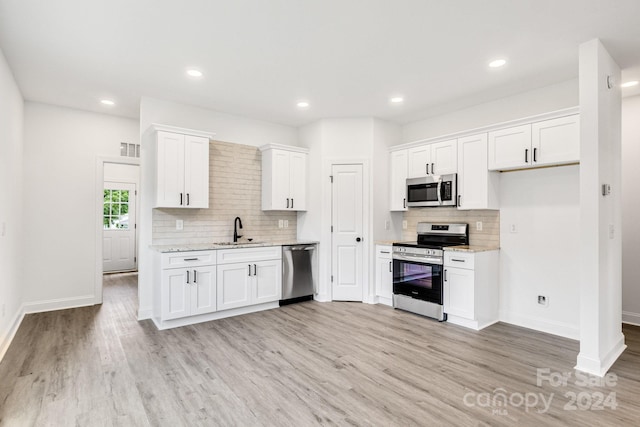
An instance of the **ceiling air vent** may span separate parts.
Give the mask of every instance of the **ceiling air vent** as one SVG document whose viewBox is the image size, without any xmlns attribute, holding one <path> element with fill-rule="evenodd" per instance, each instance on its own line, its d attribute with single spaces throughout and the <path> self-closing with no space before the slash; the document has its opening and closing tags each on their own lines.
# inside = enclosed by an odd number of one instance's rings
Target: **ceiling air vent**
<svg viewBox="0 0 640 427">
<path fill-rule="evenodd" d="M 120 145 L 120 154 L 121 156 L 130 157 L 140 157 L 140 144 L 129 144 L 131 143 L 122 142 Z"/>
</svg>

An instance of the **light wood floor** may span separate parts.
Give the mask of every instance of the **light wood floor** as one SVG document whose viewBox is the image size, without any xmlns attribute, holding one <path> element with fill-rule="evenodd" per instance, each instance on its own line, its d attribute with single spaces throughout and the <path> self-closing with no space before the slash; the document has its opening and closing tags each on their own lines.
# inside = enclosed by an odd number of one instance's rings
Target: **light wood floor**
<svg viewBox="0 0 640 427">
<path fill-rule="evenodd" d="M 478 333 L 381 306 L 352 303 L 303 303 L 263 312 L 165 331 L 157 331 L 150 321 L 136 322 L 135 274 L 106 276 L 104 305 L 100 306 L 30 315 L 26 316 L 0 368 L 0 426 L 52 425 L 79 426 L 283 425 L 300 426 L 323 424 L 352 425 L 637 425 L 640 420 L 640 328 L 624 327 L 629 347 L 612 369 L 619 379 L 614 387 L 578 387 L 573 376 L 566 386 L 536 385 L 536 368 L 549 368 L 551 373 L 573 372 L 579 343 L 500 323 Z M 585 398 L 599 400 L 597 393 L 615 393 L 618 406 L 616 410 L 564 410 L 571 393 L 582 393 L 582 408 L 588 407 Z M 535 409 L 521 406 L 519 396 L 532 398 L 534 393 L 552 401 L 549 412 L 539 413 L 544 407 L 541 400 Z M 481 405 L 501 391 L 513 399 L 503 407 Z"/>
</svg>

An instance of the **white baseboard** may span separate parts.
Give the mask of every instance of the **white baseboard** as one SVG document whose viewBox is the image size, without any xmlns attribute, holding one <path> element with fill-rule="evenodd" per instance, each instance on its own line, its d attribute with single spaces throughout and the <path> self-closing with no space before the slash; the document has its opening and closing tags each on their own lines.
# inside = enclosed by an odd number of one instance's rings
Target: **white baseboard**
<svg viewBox="0 0 640 427">
<path fill-rule="evenodd" d="M 640 313 L 638 313 L 623 311 L 622 314 L 622 319 L 623 323 L 632 324 L 630 325 L 640 326 Z"/>
<path fill-rule="evenodd" d="M 314 300 L 320 302 L 331 302 L 332 300 L 328 295 L 324 294 L 315 294 L 314 296 Z"/>
<path fill-rule="evenodd" d="M 599 358 L 598 356 L 587 355 L 582 352 L 580 352 L 577 358 L 577 364 L 574 369 L 590 374 L 602 377 L 606 374 L 614 363 L 627 347 L 624 339 L 624 335 L 621 333 L 618 340 L 604 357 Z"/>
<path fill-rule="evenodd" d="M 36 313 L 59 310 L 75 308 L 95 305 L 95 297 L 91 295 L 89 296 L 84 296 L 68 298 L 64 298 L 30 302 L 23 304 L 24 314 Z"/>
<path fill-rule="evenodd" d="M 10 324 L 10 328 L 4 336 L 0 337 L 0 362 L 2 361 L 21 324 L 25 314 L 24 310 L 24 306 L 21 306 L 16 313 L 13 318 Z"/>
<path fill-rule="evenodd" d="M 571 339 L 578 340 L 580 339 L 579 328 L 563 322 L 550 321 L 546 319 L 526 316 L 518 314 L 512 312 L 500 311 L 499 315 L 500 321 L 522 327 Z"/>
</svg>

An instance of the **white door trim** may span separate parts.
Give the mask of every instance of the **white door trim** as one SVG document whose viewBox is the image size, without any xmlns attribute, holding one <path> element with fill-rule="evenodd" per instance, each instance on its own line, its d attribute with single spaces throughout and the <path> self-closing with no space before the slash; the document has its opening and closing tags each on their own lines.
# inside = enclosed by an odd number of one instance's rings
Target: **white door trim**
<svg viewBox="0 0 640 427">
<path fill-rule="evenodd" d="M 95 190 L 94 198 L 95 202 L 95 251 L 95 267 L 94 290 L 94 304 L 102 304 L 103 300 L 103 244 L 102 240 L 103 222 L 103 208 L 104 198 L 103 194 L 104 170 L 104 165 L 108 163 L 134 165 L 140 165 L 140 161 L 138 158 L 116 157 L 108 157 L 98 156 L 96 159 L 96 167 Z M 138 188 L 138 193 L 137 206 L 139 206 L 139 199 L 140 191 Z"/>
<path fill-rule="evenodd" d="M 369 254 L 371 253 L 373 246 L 371 240 L 372 233 L 371 230 L 371 208 L 370 163 L 369 159 L 357 158 L 328 158 L 324 160 L 323 171 L 323 176 L 328 180 L 332 172 L 332 165 L 338 165 L 361 164 L 363 168 L 363 268 L 363 302 L 369 302 L 371 298 L 371 274 L 370 270 L 371 262 Z M 330 183 L 325 187 L 323 216 L 326 220 L 325 234 L 327 238 L 328 245 L 320 245 L 325 246 L 326 250 L 324 254 L 326 262 L 319 264 L 325 266 L 324 278 L 327 278 L 325 289 L 330 300 L 333 300 L 333 291 L 330 279 L 333 268 L 332 261 L 332 249 L 333 245 L 332 234 L 330 230 L 332 219 L 332 187 Z"/>
</svg>

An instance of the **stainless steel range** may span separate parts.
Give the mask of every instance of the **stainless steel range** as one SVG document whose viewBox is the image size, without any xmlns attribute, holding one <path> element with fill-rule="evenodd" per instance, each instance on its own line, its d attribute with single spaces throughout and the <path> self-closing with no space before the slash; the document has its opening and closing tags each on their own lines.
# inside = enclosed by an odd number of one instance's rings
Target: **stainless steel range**
<svg viewBox="0 0 640 427">
<path fill-rule="evenodd" d="M 446 321 L 446 316 L 443 309 L 443 263 L 444 257 L 443 246 L 469 245 L 469 224 L 449 224 L 417 223 L 417 242 L 410 242 L 394 243 L 392 256 L 393 262 L 393 304 L 395 308 L 434 318 L 440 321 Z"/>
</svg>

